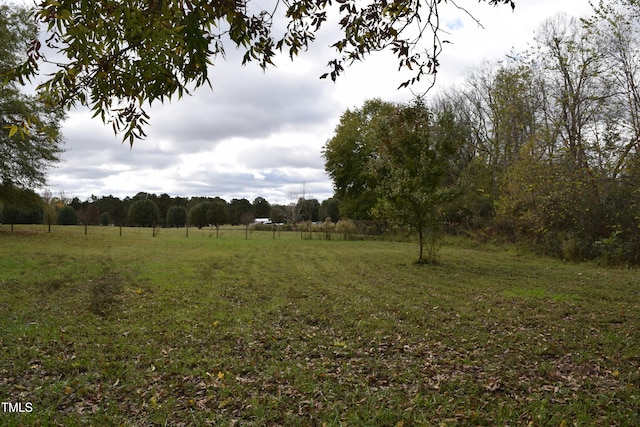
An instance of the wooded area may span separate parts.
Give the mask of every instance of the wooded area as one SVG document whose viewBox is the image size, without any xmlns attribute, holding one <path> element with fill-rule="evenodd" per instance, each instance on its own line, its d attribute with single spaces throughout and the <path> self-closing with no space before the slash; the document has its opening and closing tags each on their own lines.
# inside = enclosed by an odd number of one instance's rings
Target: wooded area
<svg viewBox="0 0 640 427">
<path fill-rule="evenodd" d="M 570 260 L 598 259 L 613 264 L 640 264 L 640 119 L 639 58 L 640 30 L 634 17 L 640 8 L 637 2 L 618 1 L 615 5 L 600 5 L 591 19 L 583 21 L 563 15 L 551 18 L 541 26 L 527 51 L 512 53 L 500 61 L 483 64 L 470 73 L 463 84 L 444 90 L 429 99 L 422 118 L 408 117 L 403 125 L 414 128 L 410 138 L 395 128 L 396 117 L 414 107 L 373 100 L 356 110 L 344 113 L 333 139 L 328 142 L 325 151 L 326 165 L 336 187 L 336 197 L 342 201 L 342 214 L 353 218 L 380 217 L 380 200 L 416 200 L 402 218 L 417 217 L 430 211 L 440 219 L 430 225 L 430 232 L 446 231 L 469 234 L 477 238 L 532 242 L 547 253 Z M 379 174 L 374 165 L 388 157 L 389 140 L 410 154 L 397 158 L 399 173 L 391 175 Z M 415 148 L 430 146 L 434 155 L 449 143 L 456 153 L 436 163 Z M 434 181 L 399 189 L 393 187 L 418 176 L 425 178 L 444 165 L 446 170 Z M 407 224 L 420 231 L 419 220 Z"/>
</svg>

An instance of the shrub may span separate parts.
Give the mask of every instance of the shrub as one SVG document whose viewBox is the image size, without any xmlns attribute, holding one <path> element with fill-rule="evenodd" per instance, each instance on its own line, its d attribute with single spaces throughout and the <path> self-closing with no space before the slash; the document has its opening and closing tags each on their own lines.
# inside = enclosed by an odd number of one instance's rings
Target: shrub
<svg viewBox="0 0 640 427">
<path fill-rule="evenodd" d="M 347 239 L 352 240 L 355 236 L 358 230 L 358 229 L 353 220 L 349 219 L 341 219 L 336 225 L 335 229 L 336 233 L 340 233 L 343 234 L 345 240 Z"/>
</svg>

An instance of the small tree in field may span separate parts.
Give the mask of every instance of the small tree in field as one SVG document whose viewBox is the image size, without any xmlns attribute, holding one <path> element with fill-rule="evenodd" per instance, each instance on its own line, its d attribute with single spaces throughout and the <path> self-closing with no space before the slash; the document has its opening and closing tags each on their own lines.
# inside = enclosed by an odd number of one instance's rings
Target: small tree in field
<svg viewBox="0 0 640 427">
<path fill-rule="evenodd" d="M 378 178 L 377 201 L 373 211 L 374 215 L 387 220 L 391 223 L 407 228 L 417 234 L 419 246 L 418 263 L 435 261 L 435 242 L 441 221 L 440 206 L 453 195 L 450 187 L 451 173 L 454 157 L 457 153 L 462 136 L 457 128 L 452 114 L 446 111 L 435 117 L 420 100 L 410 105 L 398 106 L 394 114 L 389 116 L 381 140 L 377 158 L 372 161 L 372 166 Z M 423 249 L 429 241 L 428 251 L 426 258 Z"/>
<path fill-rule="evenodd" d="M 185 207 L 179 206 L 174 206 L 169 208 L 167 212 L 167 225 L 173 227 L 182 227 L 186 225 L 187 221 L 187 211 Z"/>
<path fill-rule="evenodd" d="M 192 225 L 201 228 L 209 224 L 207 216 L 207 211 L 209 206 L 209 202 L 201 202 L 192 207 L 189 211 L 188 216 L 188 222 Z"/>
<path fill-rule="evenodd" d="M 154 202 L 148 199 L 143 199 L 141 200 L 137 200 L 133 202 L 129 209 L 127 218 L 128 218 L 129 225 L 148 227 L 155 226 L 159 218 L 159 208 Z"/>
<path fill-rule="evenodd" d="M 207 214 L 207 218 L 209 222 L 215 226 L 216 230 L 216 237 L 219 237 L 219 227 L 224 224 L 228 222 L 229 218 L 229 206 L 226 201 L 220 198 L 216 198 L 208 205 Z"/>
</svg>

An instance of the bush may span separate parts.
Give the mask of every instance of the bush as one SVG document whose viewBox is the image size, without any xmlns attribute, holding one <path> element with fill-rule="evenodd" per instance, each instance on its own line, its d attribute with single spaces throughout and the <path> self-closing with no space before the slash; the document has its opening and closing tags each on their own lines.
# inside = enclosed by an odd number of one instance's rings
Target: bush
<svg viewBox="0 0 640 427">
<path fill-rule="evenodd" d="M 640 241 L 630 236 L 625 236 L 622 231 L 616 230 L 608 237 L 595 242 L 595 247 L 598 254 L 598 259 L 601 264 L 608 265 L 640 265 Z"/>
</svg>

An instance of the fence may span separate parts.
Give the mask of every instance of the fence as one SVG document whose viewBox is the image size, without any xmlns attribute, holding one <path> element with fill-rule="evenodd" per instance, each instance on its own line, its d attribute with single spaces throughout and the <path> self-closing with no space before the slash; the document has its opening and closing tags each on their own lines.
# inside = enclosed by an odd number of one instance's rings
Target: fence
<svg viewBox="0 0 640 427">
<path fill-rule="evenodd" d="M 343 230 L 338 230 L 334 227 L 324 227 L 317 225 L 302 224 L 295 227 L 291 225 L 259 225 L 241 226 L 207 227 L 200 228 L 194 227 L 167 228 L 163 227 L 131 227 L 87 225 L 19 224 L 0 224 L 0 232 L 21 234 L 28 233 L 63 234 L 88 235 L 104 235 L 124 237 L 141 236 L 147 236 L 157 238 L 204 238 L 237 239 L 295 239 L 318 240 L 360 240 L 372 237 L 359 233 L 357 229 Z"/>
</svg>

